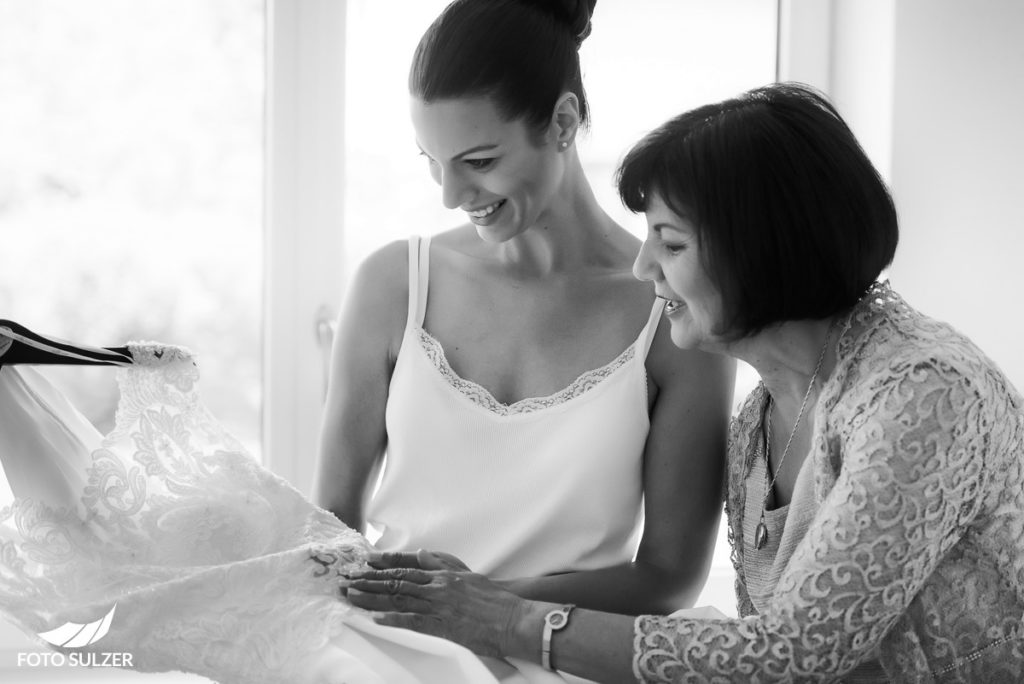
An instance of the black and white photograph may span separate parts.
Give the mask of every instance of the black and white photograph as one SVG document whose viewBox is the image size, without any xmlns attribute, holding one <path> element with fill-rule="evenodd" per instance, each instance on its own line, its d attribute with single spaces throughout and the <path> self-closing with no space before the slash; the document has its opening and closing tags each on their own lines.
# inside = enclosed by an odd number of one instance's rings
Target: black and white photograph
<svg viewBox="0 0 1024 684">
<path fill-rule="evenodd" d="M 1024 679 L 1024 327 L 1018 312 L 1024 287 L 1024 2 L 990 0 L 0 0 L 0 681 L 16 684 L 525 684 L 798 682 L 1020 684 Z"/>
</svg>

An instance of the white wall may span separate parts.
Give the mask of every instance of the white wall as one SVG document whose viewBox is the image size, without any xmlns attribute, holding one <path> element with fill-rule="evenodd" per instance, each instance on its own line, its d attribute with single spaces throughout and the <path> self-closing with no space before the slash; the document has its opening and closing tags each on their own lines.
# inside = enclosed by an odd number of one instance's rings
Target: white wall
<svg viewBox="0 0 1024 684">
<path fill-rule="evenodd" d="M 1024 320 L 1019 296 L 1024 294 L 1024 56 L 1024 1 L 1007 0 L 782 0 L 780 78 L 806 81 L 828 92 L 893 190 L 900 218 L 901 240 L 889 276 L 895 289 L 920 311 L 950 323 L 971 337 L 1007 374 L 1018 389 L 1024 389 Z"/>
<path fill-rule="evenodd" d="M 897 0 L 895 16 L 894 84 L 892 118 L 892 184 L 903 231 L 892 273 L 893 284 L 921 311 L 947 321 L 965 332 L 1000 365 L 1019 389 L 1024 389 L 1024 306 L 1021 301 L 1024 286 L 1024 113 L 1024 3 L 1014 0 Z"/>
</svg>

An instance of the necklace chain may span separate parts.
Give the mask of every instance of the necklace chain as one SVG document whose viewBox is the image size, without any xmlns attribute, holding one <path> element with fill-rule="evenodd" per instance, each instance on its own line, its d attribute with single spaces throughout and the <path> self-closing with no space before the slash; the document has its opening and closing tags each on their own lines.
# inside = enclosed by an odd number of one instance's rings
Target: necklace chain
<svg viewBox="0 0 1024 684">
<path fill-rule="evenodd" d="M 770 461 L 769 457 L 771 437 L 771 419 L 774 401 L 770 393 L 764 419 L 766 427 L 765 445 L 764 449 L 766 486 L 763 498 L 759 523 L 756 530 L 755 539 L 755 545 L 757 549 L 762 548 L 767 541 L 767 528 L 765 522 L 765 514 L 768 498 L 780 473 L 798 429 L 816 380 L 822 366 L 827 349 L 832 330 L 832 324 L 830 324 L 809 383 L 798 411 L 796 419 L 774 474 L 769 481 Z"/>
</svg>

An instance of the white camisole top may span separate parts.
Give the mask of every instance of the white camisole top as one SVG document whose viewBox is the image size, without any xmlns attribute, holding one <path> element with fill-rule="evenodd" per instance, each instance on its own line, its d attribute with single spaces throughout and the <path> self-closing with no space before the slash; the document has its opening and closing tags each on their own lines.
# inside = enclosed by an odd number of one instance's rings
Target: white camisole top
<svg viewBox="0 0 1024 684">
<path fill-rule="evenodd" d="M 387 452 L 378 487 L 367 508 L 367 522 L 382 532 L 376 546 L 384 551 L 425 549 L 454 553 L 473 570 L 500 579 L 595 569 L 630 561 L 634 557 L 642 526 L 643 454 L 649 428 L 645 359 L 664 308 L 658 299 L 636 341 L 608 364 L 582 375 L 564 389 L 548 397 L 525 399 L 506 406 L 480 386 L 454 374 L 439 343 L 423 329 L 429 274 L 429 238 L 409 240 L 409 314 L 391 382 L 386 410 Z"/>
</svg>

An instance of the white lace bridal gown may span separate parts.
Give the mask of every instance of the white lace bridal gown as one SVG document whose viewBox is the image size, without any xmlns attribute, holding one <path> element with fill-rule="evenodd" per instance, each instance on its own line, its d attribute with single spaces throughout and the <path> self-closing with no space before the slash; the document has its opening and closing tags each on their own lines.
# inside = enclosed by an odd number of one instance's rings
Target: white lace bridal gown
<svg viewBox="0 0 1024 684">
<path fill-rule="evenodd" d="M 98 623 L 116 605 L 107 634 L 91 645 L 77 646 L 88 634 L 56 650 L 132 654 L 132 666 L 139 671 L 187 671 L 224 683 L 299 682 L 362 683 L 540 681 L 546 676 L 535 668 L 524 678 L 483 662 L 455 644 L 402 630 L 379 627 L 338 596 L 337 576 L 360 563 L 370 545 L 364 538 L 306 500 L 286 482 L 258 465 L 206 410 L 197 395 L 198 368 L 186 349 L 156 344 L 129 344 L 129 355 L 116 358 L 121 396 L 114 430 L 101 436 L 41 374 L 23 365 L 4 365 L 3 353 L 19 345 L 70 360 L 95 358 L 104 351 L 58 344 L 0 320 L 0 458 L 16 503 L 0 510 L 0 612 L 32 636 L 70 624 Z"/>
</svg>

